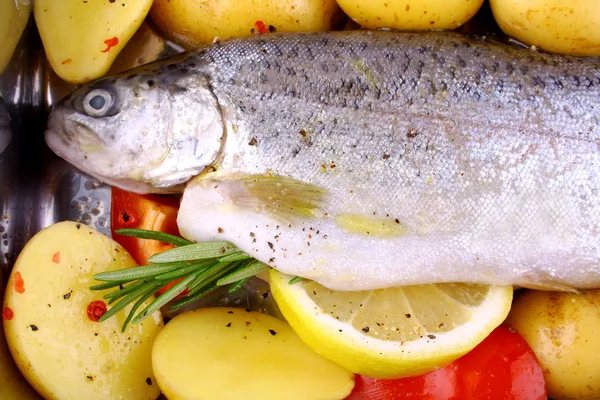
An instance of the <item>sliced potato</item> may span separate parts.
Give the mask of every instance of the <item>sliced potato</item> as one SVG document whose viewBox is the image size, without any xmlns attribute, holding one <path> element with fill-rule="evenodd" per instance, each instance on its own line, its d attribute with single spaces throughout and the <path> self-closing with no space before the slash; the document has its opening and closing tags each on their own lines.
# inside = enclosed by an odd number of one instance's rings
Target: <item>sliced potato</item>
<svg viewBox="0 0 600 400">
<path fill-rule="evenodd" d="M 157 337 L 153 347 L 152 362 L 159 386 L 170 400 L 205 399 L 285 400 L 344 399 L 354 387 L 354 375 L 339 366 L 321 357 L 302 342 L 287 323 L 269 315 L 232 308 L 203 308 L 181 314 L 170 321 Z"/>
<path fill-rule="evenodd" d="M 534 351 L 544 371 L 548 396 L 555 400 L 585 400 L 600 399 L 600 290 L 592 290 L 577 294 L 529 290 L 521 293 L 514 302 L 507 323 L 523 337 Z"/>
<path fill-rule="evenodd" d="M 278 1 L 266 0 L 243 1 L 233 0 L 155 0 L 150 13 L 151 20 L 172 40 L 189 49 L 193 49 L 212 42 L 216 36 L 223 40 L 228 38 L 249 35 L 253 33 L 266 33 L 272 30 L 282 32 L 305 31 L 326 31 L 338 27 L 343 21 L 343 16 L 335 0 L 282 0 Z"/>
<path fill-rule="evenodd" d="M 490 0 L 490 5 L 494 16 L 499 26 L 505 34 L 528 45 L 531 45 L 550 52 L 579 56 L 600 56 L 600 8 L 597 0 L 574 0 L 566 2 L 562 0 Z"/>
<path fill-rule="evenodd" d="M 112 239 L 82 224 L 66 221 L 53 225 L 37 233 L 23 249 L 16 261 L 9 279 L 4 301 L 3 318 L 5 334 L 12 356 L 21 372 L 33 387 L 46 399 L 75 400 L 112 399 L 155 399 L 160 393 L 151 369 L 151 349 L 153 341 L 163 324 L 159 312 L 137 325 L 130 325 L 124 334 L 120 332 L 120 327 L 126 317 L 126 310 L 101 323 L 93 321 L 95 312 L 101 311 L 105 291 L 93 292 L 88 287 L 98 283 L 92 276 L 98 273 L 137 265 L 130 255 Z"/>
<path fill-rule="evenodd" d="M 0 75 L 4 71 L 11 59 L 14 51 L 28 22 L 32 7 L 29 1 L 11 0 L 2 0 L 0 4 Z"/>
<path fill-rule="evenodd" d="M 77 0 L 35 0 L 34 5 L 34 16 L 50 65 L 59 77 L 70 83 L 84 83 L 106 74 L 114 60 L 142 23 L 150 8 L 153 0 L 119 0 L 103 1 L 91 0 L 87 1 Z"/>
<path fill-rule="evenodd" d="M 475 15 L 482 5 L 484 0 L 450 0 L 446 1 L 432 0 L 377 0 L 366 2 L 362 0 L 338 0 L 338 4 L 351 19 L 366 28 L 373 29 L 386 28 L 398 30 L 434 30 L 455 29 L 468 21 Z"/>
<path fill-rule="evenodd" d="M 15 365 L 11 356 L 10 352 L 4 339 L 4 333 L 2 325 L 0 323 L 0 399 L 31 400 L 40 400 L 41 398 L 31 387 Z"/>
</svg>

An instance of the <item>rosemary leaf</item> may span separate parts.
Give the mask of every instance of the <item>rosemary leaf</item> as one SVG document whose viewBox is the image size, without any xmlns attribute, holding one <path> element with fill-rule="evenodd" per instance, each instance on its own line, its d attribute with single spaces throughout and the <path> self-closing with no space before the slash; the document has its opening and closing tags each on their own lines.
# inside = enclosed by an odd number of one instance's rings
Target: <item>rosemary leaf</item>
<svg viewBox="0 0 600 400">
<path fill-rule="evenodd" d="M 229 294 L 239 290 L 252 276 L 269 269 L 267 265 L 246 254 L 229 242 L 222 241 L 216 242 L 196 243 L 161 232 L 137 229 L 120 229 L 115 232 L 121 235 L 170 243 L 178 247 L 155 254 L 149 259 L 149 265 L 101 273 L 94 276 L 96 280 L 105 282 L 91 287 L 92 290 L 103 290 L 119 287 L 104 296 L 112 306 L 99 320 L 106 320 L 133 303 L 121 328 L 123 332 L 129 324 L 140 322 L 187 290 L 187 294 L 171 304 L 170 309 L 174 310 L 189 304 L 223 286 L 230 284 Z M 142 311 L 136 314 L 143 303 L 153 296 L 159 288 L 178 279 L 182 279 L 164 293 L 151 301 Z"/>
<path fill-rule="evenodd" d="M 216 263 L 214 260 L 205 260 L 201 261 L 192 263 L 187 266 L 158 275 L 156 275 L 154 279 L 161 280 L 166 280 L 171 281 L 181 277 L 201 270 L 203 271 Z"/>
<path fill-rule="evenodd" d="M 199 299 L 205 296 L 219 288 L 216 284 L 214 284 L 210 286 L 203 286 L 204 290 L 199 291 L 192 295 L 189 294 L 182 298 L 176 301 L 169 306 L 170 311 L 174 311 Z"/>
<path fill-rule="evenodd" d="M 141 286 L 152 281 L 149 279 L 144 280 L 139 280 L 134 282 L 127 285 L 123 285 L 121 288 L 113 292 L 107 294 L 102 297 L 109 300 L 110 298 L 109 304 L 110 304 L 122 297 L 125 296 L 134 291 Z"/>
<path fill-rule="evenodd" d="M 123 284 L 129 282 L 127 281 L 112 281 L 108 282 L 96 285 L 90 287 L 90 290 L 104 290 L 119 286 Z"/>
<path fill-rule="evenodd" d="M 238 251 L 236 252 L 226 256 L 219 259 L 219 262 L 223 263 L 227 262 L 231 262 L 245 260 L 251 259 L 253 257 L 251 257 L 245 253 L 241 252 L 242 251 Z"/>
<path fill-rule="evenodd" d="M 100 273 L 95 275 L 94 279 L 101 281 L 130 281 L 144 278 L 171 271 L 185 266 L 188 263 L 180 262 L 172 263 L 162 265 L 150 265 L 128 268 L 107 272 Z"/>
<path fill-rule="evenodd" d="M 271 267 L 259 261 L 254 261 L 243 267 L 237 269 L 230 274 L 222 278 L 217 281 L 217 285 L 221 286 L 225 285 L 241 280 L 251 277 L 261 272 L 266 271 Z"/>
<path fill-rule="evenodd" d="M 217 264 L 204 272 L 200 275 L 190 284 L 189 289 L 190 290 L 189 295 L 192 295 L 202 290 L 204 286 L 205 286 L 214 280 L 221 277 L 240 265 L 239 261 L 233 263 Z"/>
<path fill-rule="evenodd" d="M 253 276 L 248 276 L 238 281 L 232 285 L 231 286 L 228 290 L 228 294 L 231 294 L 242 288 L 245 283 L 249 281 L 252 277 Z"/>
<path fill-rule="evenodd" d="M 193 244 L 193 242 L 187 240 L 176 236 L 161 232 L 157 231 L 138 229 L 124 228 L 122 229 L 115 230 L 115 233 L 125 236 L 130 236 L 138 238 L 145 239 L 155 240 L 163 242 L 172 244 L 178 246 L 183 246 Z"/>
<path fill-rule="evenodd" d="M 150 289 L 155 290 L 161 285 L 161 282 L 155 282 L 139 281 L 141 282 L 150 283 L 150 285 L 139 285 L 136 290 L 133 291 L 123 298 L 117 303 L 108 310 L 105 314 L 100 317 L 99 322 L 105 321 L 107 319 L 111 317 L 131 303 L 136 299 L 145 293 Z"/>
<path fill-rule="evenodd" d="M 149 316 L 155 311 L 159 309 L 185 290 L 191 282 L 195 279 L 195 275 L 190 275 L 182 280 L 178 283 L 174 285 L 158 297 L 143 310 L 134 318 L 133 317 L 132 323 L 138 323 Z"/>
<path fill-rule="evenodd" d="M 149 298 L 154 295 L 160 284 L 153 286 L 149 286 L 148 289 L 138 300 L 132 307 L 128 314 L 128 315 L 122 326 L 121 330 L 124 332 L 127 326 L 130 322 L 138 308 Z"/>
<path fill-rule="evenodd" d="M 162 263 L 178 261 L 199 260 L 223 257 L 238 251 L 237 248 L 228 242 L 221 241 L 217 242 L 195 243 L 167 250 L 156 254 L 150 257 L 149 260 L 152 263 Z"/>
</svg>

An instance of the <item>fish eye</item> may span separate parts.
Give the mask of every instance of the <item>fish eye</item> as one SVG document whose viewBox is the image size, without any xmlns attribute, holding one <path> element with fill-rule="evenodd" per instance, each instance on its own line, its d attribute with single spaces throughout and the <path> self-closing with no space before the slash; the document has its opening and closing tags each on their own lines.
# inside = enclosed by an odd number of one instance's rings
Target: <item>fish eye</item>
<svg viewBox="0 0 600 400">
<path fill-rule="evenodd" d="M 111 108 L 114 102 L 114 96 L 108 91 L 104 89 L 94 89 L 87 93 L 83 99 L 83 111 L 90 116 L 95 117 L 99 117 L 106 116 Z"/>
</svg>

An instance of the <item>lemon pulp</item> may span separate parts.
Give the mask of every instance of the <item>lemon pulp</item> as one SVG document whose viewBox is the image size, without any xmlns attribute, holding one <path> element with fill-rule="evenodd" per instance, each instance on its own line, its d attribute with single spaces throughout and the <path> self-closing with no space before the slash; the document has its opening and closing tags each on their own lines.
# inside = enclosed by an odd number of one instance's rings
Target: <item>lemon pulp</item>
<svg viewBox="0 0 600 400">
<path fill-rule="evenodd" d="M 419 375 L 445 365 L 465 354 L 477 345 L 495 328 L 504 321 L 510 309 L 513 291 L 511 286 L 496 286 L 453 283 L 419 285 L 364 291 L 333 291 L 313 281 L 302 281 L 289 285 L 291 276 L 272 270 L 269 276 L 274 297 L 283 314 L 297 334 L 315 351 L 355 373 L 378 378 L 398 378 Z"/>
</svg>

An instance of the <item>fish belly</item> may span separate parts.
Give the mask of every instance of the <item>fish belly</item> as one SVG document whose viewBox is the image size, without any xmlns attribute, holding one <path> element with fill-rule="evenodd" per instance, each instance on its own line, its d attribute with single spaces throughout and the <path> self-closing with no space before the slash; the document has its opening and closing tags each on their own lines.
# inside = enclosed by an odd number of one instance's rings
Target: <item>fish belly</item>
<svg viewBox="0 0 600 400">
<path fill-rule="evenodd" d="M 600 65 L 599 60 L 567 58 L 450 34 L 401 34 L 360 32 L 287 36 L 268 35 L 260 39 L 234 41 L 209 50 L 212 85 L 228 121 L 226 152 L 214 175 L 190 184 L 184 193 L 179 218 L 180 231 L 191 240 L 228 240 L 253 256 L 285 272 L 313 279 L 333 289 L 356 290 L 438 282 L 461 282 L 579 288 L 600 287 L 600 149 Z M 233 193 L 232 183 L 239 176 L 287 177 L 325 191 L 319 213 L 300 219 L 253 206 L 263 198 L 249 189 L 247 195 L 257 201 L 243 202 Z"/>
</svg>

